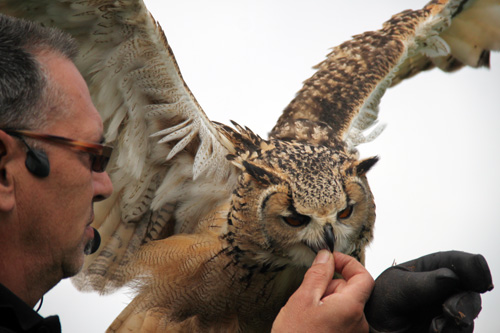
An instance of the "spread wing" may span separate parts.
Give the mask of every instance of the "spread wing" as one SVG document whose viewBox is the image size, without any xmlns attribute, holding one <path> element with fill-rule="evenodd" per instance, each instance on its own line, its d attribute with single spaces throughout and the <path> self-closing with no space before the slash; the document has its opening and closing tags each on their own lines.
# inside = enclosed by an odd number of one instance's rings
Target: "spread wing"
<svg viewBox="0 0 500 333">
<path fill-rule="evenodd" d="M 476 67 L 489 65 L 489 50 L 500 50 L 500 0 L 433 0 L 422 9 L 414 11 L 408 10 L 394 16 L 384 24 L 382 29 L 357 35 L 350 40 L 334 48 L 325 61 L 317 65 L 317 71 L 312 77 L 304 82 L 304 86 L 284 111 L 270 135 L 285 140 L 298 140 L 314 141 L 321 131 L 328 133 L 331 144 L 341 141 L 346 142 L 350 148 L 371 140 L 383 129 L 379 127 L 366 136 L 365 131 L 376 123 L 378 115 L 378 105 L 387 88 L 422 71 L 437 67 L 447 71 L 453 71 L 465 65 Z"/>
<path fill-rule="evenodd" d="M 0 2 L 0 12 L 41 22 L 46 25 L 59 27 L 75 37 L 80 45 L 79 55 L 75 62 L 88 84 L 92 98 L 103 119 L 107 144 L 113 145 L 115 149 L 108 169 L 114 185 L 114 195 L 96 206 L 94 226 L 99 229 L 102 239 L 100 250 L 87 259 L 82 273 L 75 281 L 82 289 L 89 287 L 103 292 L 126 282 L 123 266 L 140 245 L 151 240 L 160 239 L 177 232 L 193 232 L 201 218 L 220 201 L 228 200 L 235 171 L 224 156 L 233 151 L 232 144 L 219 134 L 218 126 L 209 120 L 198 104 L 183 80 L 173 54 L 161 29 L 150 14 L 141 0 L 112 1 L 108 0 L 43 0 L 22 1 L 6 0 Z"/>
</svg>

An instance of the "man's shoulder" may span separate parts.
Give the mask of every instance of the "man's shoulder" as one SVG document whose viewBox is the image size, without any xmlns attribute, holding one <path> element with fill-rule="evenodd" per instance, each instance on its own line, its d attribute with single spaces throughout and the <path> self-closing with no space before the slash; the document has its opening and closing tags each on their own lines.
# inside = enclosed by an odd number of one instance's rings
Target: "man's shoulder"
<svg viewBox="0 0 500 333">
<path fill-rule="evenodd" d="M 17 333 L 26 332 L 33 333 L 37 332 L 56 333 L 61 333 L 61 328 L 59 318 L 58 316 L 52 316 L 44 318 L 37 313 L 7 288 L 0 283 L 0 333 Z"/>
</svg>

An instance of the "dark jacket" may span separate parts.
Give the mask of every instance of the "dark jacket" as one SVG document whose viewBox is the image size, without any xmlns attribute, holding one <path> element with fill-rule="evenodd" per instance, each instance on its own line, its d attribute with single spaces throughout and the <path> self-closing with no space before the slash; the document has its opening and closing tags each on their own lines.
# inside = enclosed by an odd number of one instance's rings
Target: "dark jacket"
<svg viewBox="0 0 500 333">
<path fill-rule="evenodd" d="M 39 333 L 61 333 L 61 328 L 59 318 L 58 316 L 52 316 L 45 318 L 41 316 L 8 289 L 1 284 L 0 285 L 0 333 L 16 333 L 20 332 Z"/>
</svg>

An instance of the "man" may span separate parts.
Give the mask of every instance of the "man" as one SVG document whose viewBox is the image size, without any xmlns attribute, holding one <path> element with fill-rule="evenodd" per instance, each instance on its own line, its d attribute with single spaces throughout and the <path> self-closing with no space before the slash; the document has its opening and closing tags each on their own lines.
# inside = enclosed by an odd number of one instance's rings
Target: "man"
<svg viewBox="0 0 500 333">
<path fill-rule="evenodd" d="M 75 275 L 82 268 L 84 257 L 84 249 L 94 236 L 93 229 L 89 226 L 93 219 L 93 202 L 104 199 L 112 193 L 112 186 L 108 175 L 97 168 L 104 157 L 98 153 L 103 134 L 102 120 L 92 103 L 85 82 L 70 59 L 75 53 L 76 48 L 71 39 L 57 31 L 51 30 L 2 16 L 0 27 L 0 154 L 0 283 L 2 304 L 0 310 L 1 326 L 6 323 L 9 332 L 30 331 L 39 326 L 47 325 L 57 332 L 58 320 L 43 320 L 31 310 L 44 294 L 62 279 Z M 36 137 L 40 133 L 75 139 L 81 142 L 70 143 L 49 137 Z"/>
<path fill-rule="evenodd" d="M 32 23 L 0 15 L 0 332 L 61 332 L 58 316 L 43 318 L 32 309 L 45 293 L 62 279 L 75 275 L 83 265 L 84 253 L 89 253 L 95 234 L 90 225 L 93 219 L 93 202 L 104 199 L 112 193 L 111 182 L 104 169 L 111 150 L 102 145 L 103 126 L 100 116 L 91 101 L 86 84 L 71 60 L 76 50 L 72 39 L 55 30 L 43 28 Z M 480 309 L 480 293 L 492 288 L 489 270 L 484 257 L 455 252 L 435 254 L 388 269 L 375 283 L 364 267 L 351 257 L 322 250 L 307 273 L 302 284 L 279 314 L 273 327 L 274 332 L 367 332 L 370 326 L 373 331 L 418 331 L 422 326 L 440 329 L 462 326 L 469 330 Z M 448 304 L 447 312 L 440 316 L 442 303 Z M 344 278 L 332 280 L 334 271 L 340 273 Z"/>
</svg>

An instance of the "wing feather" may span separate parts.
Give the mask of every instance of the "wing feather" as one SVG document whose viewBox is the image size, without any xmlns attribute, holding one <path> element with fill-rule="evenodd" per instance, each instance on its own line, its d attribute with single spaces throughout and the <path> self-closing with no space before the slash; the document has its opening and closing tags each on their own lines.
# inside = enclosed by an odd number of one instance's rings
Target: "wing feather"
<svg viewBox="0 0 500 333">
<path fill-rule="evenodd" d="M 287 106 L 270 135 L 283 140 L 297 140 L 300 136 L 294 123 L 306 120 L 331 128 L 334 136 L 331 140 L 332 145 L 344 140 L 352 150 L 358 145 L 371 140 L 379 134 L 384 127 L 378 127 L 366 136 L 365 131 L 377 122 L 380 99 L 388 88 L 413 75 L 436 66 L 446 71 L 456 70 L 465 64 L 474 67 L 488 65 L 489 50 L 500 50 L 500 0 L 433 0 L 421 10 L 407 10 L 393 16 L 380 30 L 357 35 L 353 39 L 334 48 L 325 61 L 316 66 L 317 71 L 311 78 L 305 81 L 303 87 L 292 102 Z"/>
<path fill-rule="evenodd" d="M 42 0 L 8 0 L 0 2 L 0 12 L 37 21 L 63 29 L 75 37 L 79 43 L 80 53 L 75 62 L 88 84 L 93 100 L 103 119 L 107 143 L 116 148 L 108 169 L 114 185 L 114 195 L 102 203 L 96 204 L 96 218 L 94 224 L 98 227 L 102 237 L 101 249 L 86 261 L 82 275 L 76 278 L 77 284 L 84 289 L 91 288 L 102 292 L 119 286 L 127 281 L 126 263 L 141 244 L 172 234 L 175 229 L 195 230 L 197 222 L 207 210 L 199 207 L 197 216 L 176 213 L 182 206 L 181 200 L 188 203 L 195 190 L 207 182 L 214 188 L 221 188 L 216 197 L 208 191 L 196 192 L 197 200 L 216 203 L 229 197 L 232 175 L 235 169 L 224 157 L 232 150 L 231 143 L 219 134 L 217 127 L 207 117 L 184 82 L 173 54 L 162 31 L 141 0 Z M 185 219 L 189 219 L 190 227 L 182 227 Z M 211 195 L 206 201 L 204 195 Z"/>
<path fill-rule="evenodd" d="M 429 56 L 423 53 L 417 53 L 412 56 L 407 58 L 400 66 L 392 82 L 392 87 L 403 80 L 411 77 L 417 73 L 437 67 L 444 71 L 449 72 L 455 71 L 461 68 L 465 65 L 473 67 L 489 67 L 489 50 L 500 50 L 500 1 L 496 0 L 476 0 L 466 2 L 463 6 L 463 10 L 452 18 L 450 27 L 444 31 L 439 35 L 449 47 L 450 53 L 445 56 Z"/>
</svg>

